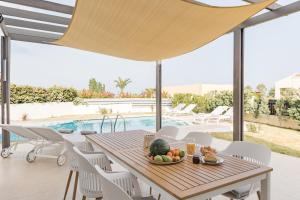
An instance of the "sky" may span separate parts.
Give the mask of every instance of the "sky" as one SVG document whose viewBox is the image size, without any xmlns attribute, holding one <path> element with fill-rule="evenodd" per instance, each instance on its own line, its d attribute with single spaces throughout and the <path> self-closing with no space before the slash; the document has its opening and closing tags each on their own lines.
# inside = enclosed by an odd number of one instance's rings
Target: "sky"
<svg viewBox="0 0 300 200">
<path fill-rule="evenodd" d="M 155 63 L 151 62 L 139 62 L 63 47 L 12 41 L 11 81 L 16 84 L 48 87 L 54 85 L 73 87 L 80 89 L 87 88 L 89 78 L 95 78 L 106 85 L 107 90 L 117 92 L 113 81 L 119 77 L 132 79 L 132 83 L 128 86 L 127 91 L 134 92 L 140 92 L 146 88 L 151 88 L 155 87 Z M 245 34 L 245 84 L 254 87 L 259 83 L 264 83 L 268 88 L 274 86 L 275 81 L 279 80 L 296 72 L 300 72 L 300 28 L 299 24 L 300 20 L 300 12 L 295 14 L 256 26 L 251 28 L 247 28 Z M 162 61 L 163 86 L 203 83 L 232 84 L 233 62 L 233 34 L 228 34 L 213 42 L 190 53 L 174 58 Z M 74 1 L 56 0 L 56 2 L 61 2 L 73 5 Z M 232 5 L 229 0 L 226 5 Z"/>
</svg>

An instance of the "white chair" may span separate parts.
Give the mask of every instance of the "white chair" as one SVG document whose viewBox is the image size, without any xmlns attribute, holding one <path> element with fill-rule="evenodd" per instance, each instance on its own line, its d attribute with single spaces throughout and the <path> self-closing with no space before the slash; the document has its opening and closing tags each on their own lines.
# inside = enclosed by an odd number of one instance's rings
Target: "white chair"
<svg viewBox="0 0 300 200">
<path fill-rule="evenodd" d="M 190 142 L 192 141 L 193 142 L 197 144 L 199 144 L 205 146 L 210 146 L 212 142 L 212 136 L 209 134 L 205 132 L 190 132 L 190 134 L 189 132 L 185 138 L 183 138 L 183 141 Z"/>
<path fill-rule="evenodd" d="M 233 156 L 260 165 L 269 165 L 271 158 L 271 151 L 265 145 L 257 144 L 241 141 L 235 141 L 237 142 L 233 142 L 221 153 L 223 154 Z M 260 198 L 260 183 L 254 183 L 256 184 L 246 185 L 244 186 L 231 191 L 224 194 L 223 195 L 231 199 L 245 199 L 251 194 L 256 192 L 258 196 L 259 200 Z"/>
<path fill-rule="evenodd" d="M 79 172 L 78 169 L 79 168 L 77 159 L 76 154 L 73 149 L 74 145 L 75 146 L 81 151 L 87 153 L 96 153 L 91 143 L 87 142 L 84 136 L 80 135 L 64 135 L 63 137 L 65 141 L 65 146 L 67 151 L 67 155 L 69 162 L 69 169 L 70 169 L 65 190 L 64 197 L 63 199 L 65 200 L 67 196 L 68 191 L 72 177 L 73 173 L 75 173 L 75 179 L 74 184 L 73 195 L 72 199 L 76 199 L 76 195 L 77 189 Z"/>
<path fill-rule="evenodd" d="M 103 170 L 109 173 L 109 174 L 114 180 L 117 183 L 126 191 L 127 191 L 129 195 L 134 196 L 140 196 L 141 192 L 136 178 L 128 172 L 111 172 L 110 162 L 107 157 L 103 154 L 85 154 L 80 151 L 77 147 L 73 147 L 75 153 L 77 157 L 79 166 L 79 182 L 80 190 L 83 195 L 83 200 L 87 198 L 91 198 L 102 199 L 103 197 L 101 177 L 100 175 L 94 166 L 98 166 L 98 170 L 102 169 Z"/>
<path fill-rule="evenodd" d="M 4 130 L 9 131 L 7 132 L 13 133 L 20 137 L 17 141 L 14 142 L 11 146 L 7 148 L 3 148 L 1 152 L 1 156 L 4 158 L 6 158 L 14 152 L 12 151 L 15 151 L 18 145 L 24 143 L 28 143 L 34 145 L 35 145 L 38 143 L 42 142 L 43 139 L 39 136 L 37 135 L 33 132 L 21 126 L 15 125 L 2 124 L 0 127 Z"/>
<path fill-rule="evenodd" d="M 140 187 L 136 179 L 133 175 L 128 172 L 123 172 L 126 178 L 127 182 L 124 182 L 120 176 L 120 172 L 115 173 L 107 172 L 103 171 L 100 167 L 96 165 L 95 167 L 100 176 L 103 195 L 104 200 L 154 200 L 156 199 L 151 196 L 147 197 L 142 197 L 140 191 Z M 133 194 L 134 191 L 134 196 Z"/>
<path fill-rule="evenodd" d="M 210 117 L 213 116 L 217 116 L 221 115 L 228 110 L 228 106 L 220 106 L 216 107 L 211 113 L 201 113 L 195 114 L 194 123 L 200 123 L 198 122 L 202 123 Z"/>
<path fill-rule="evenodd" d="M 165 126 L 161 128 L 157 133 L 158 136 L 161 137 L 169 137 L 175 139 L 176 139 L 178 134 L 179 130 L 177 127 L 173 126 Z"/>
<path fill-rule="evenodd" d="M 64 165 L 64 164 L 66 160 L 64 144 L 63 134 L 60 133 L 51 128 L 45 127 L 24 127 L 32 132 L 42 138 L 44 142 L 40 144 L 35 145 L 33 150 L 30 151 L 27 155 L 26 159 L 29 163 L 34 162 L 37 157 L 55 158 L 57 161 L 57 165 L 60 166 Z M 43 154 L 44 150 L 47 147 L 54 147 L 56 151 L 52 154 Z"/>
</svg>

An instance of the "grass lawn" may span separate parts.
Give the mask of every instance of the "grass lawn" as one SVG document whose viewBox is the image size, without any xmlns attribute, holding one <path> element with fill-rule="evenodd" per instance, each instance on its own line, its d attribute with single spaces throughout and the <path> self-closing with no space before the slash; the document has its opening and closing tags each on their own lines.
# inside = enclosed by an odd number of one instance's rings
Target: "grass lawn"
<svg viewBox="0 0 300 200">
<path fill-rule="evenodd" d="M 250 135 L 246 133 L 245 136 L 245 141 L 246 141 L 259 144 L 263 144 L 267 146 L 273 151 L 278 153 L 285 154 L 291 156 L 300 157 L 300 151 L 281 145 L 270 142 L 263 139 L 251 136 Z M 231 141 L 233 140 L 233 134 L 231 133 L 212 133 L 212 136 L 217 138 L 226 140 Z"/>
</svg>

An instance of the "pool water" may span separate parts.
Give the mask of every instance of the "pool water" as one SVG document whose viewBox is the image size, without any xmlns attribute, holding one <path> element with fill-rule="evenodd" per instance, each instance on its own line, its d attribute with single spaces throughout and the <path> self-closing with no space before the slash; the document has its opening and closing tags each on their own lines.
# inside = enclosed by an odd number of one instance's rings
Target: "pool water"
<svg viewBox="0 0 300 200">
<path fill-rule="evenodd" d="M 78 120 L 67 122 L 58 123 L 49 125 L 47 126 L 56 130 L 63 129 L 71 129 L 75 131 L 83 131 L 81 130 L 90 131 L 95 131 L 100 132 L 102 120 L 98 119 L 94 119 L 96 120 Z M 125 118 L 126 130 L 135 130 L 140 129 L 152 131 L 155 130 L 155 117 L 128 117 L 130 118 Z M 162 126 L 182 126 L 187 125 L 187 123 L 183 121 L 171 119 L 163 118 L 162 121 Z M 102 132 L 105 133 L 111 132 L 111 123 L 110 121 L 106 119 L 104 123 L 103 122 Z M 124 129 L 124 124 L 123 119 L 119 118 L 117 122 L 115 130 L 116 132 L 125 130 Z M 14 141 L 22 139 L 16 135 L 12 133 L 11 136 L 11 141 Z M 114 124 L 115 120 L 116 119 L 112 119 L 112 124 Z M 0 141 L 2 140 L 1 133 L 0 135 Z"/>
<path fill-rule="evenodd" d="M 74 121 L 65 123 L 61 123 L 49 126 L 49 127 L 53 128 L 57 130 L 62 129 L 71 129 L 75 131 L 90 130 L 100 132 L 102 120 L 86 120 L 82 121 Z M 126 130 L 134 130 L 138 129 L 149 130 L 155 130 L 155 117 L 133 117 L 129 118 L 125 118 Z M 187 125 L 187 123 L 186 122 L 177 120 L 169 119 L 164 118 L 162 121 L 162 125 L 165 126 L 180 126 Z M 102 132 L 111 132 L 111 121 L 106 119 L 104 123 L 102 128 Z M 116 132 L 125 130 L 124 129 L 124 120 L 119 118 L 117 122 L 115 130 Z M 112 124 L 114 124 L 115 120 L 116 119 L 112 119 Z"/>
</svg>

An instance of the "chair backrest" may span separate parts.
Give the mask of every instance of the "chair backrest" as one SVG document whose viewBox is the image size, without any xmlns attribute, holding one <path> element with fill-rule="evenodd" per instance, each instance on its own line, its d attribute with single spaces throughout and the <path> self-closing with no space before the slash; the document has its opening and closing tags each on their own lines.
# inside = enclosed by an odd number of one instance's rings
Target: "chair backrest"
<svg viewBox="0 0 300 200">
<path fill-rule="evenodd" d="M 179 103 L 173 110 L 175 111 L 179 111 L 183 109 L 183 108 L 187 105 L 183 103 Z"/>
<path fill-rule="evenodd" d="M 26 139 L 33 140 L 35 140 L 42 139 L 42 138 L 30 130 L 24 127 L 15 125 L 0 125 L 1 128 L 8 131 L 13 133 Z"/>
<path fill-rule="evenodd" d="M 91 144 L 85 140 L 85 137 L 80 135 L 75 136 L 73 135 L 63 135 L 63 136 L 65 143 L 65 147 L 67 151 L 68 158 L 70 162 L 70 168 L 77 171 L 78 169 L 78 163 L 76 153 L 73 148 L 75 146 L 81 151 L 89 152 L 93 152 L 94 150 Z"/>
<path fill-rule="evenodd" d="M 260 144 L 256 144 L 243 141 L 233 141 L 222 153 L 224 154 L 233 156 L 238 157 L 257 164 L 263 165 L 267 165 L 270 163 L 271 157 L 271 150 L 269 149 L 264 145 Z"/>
<path fill-rule="evenodd" d="M 176 138 L 178 134 L 179 129 L 177 127 L 173 126 L 165 126 L 163 127 L 156 133 L 160 136 L 165 136 L 170 137 L 176 139 Z"/>
<path fill-rule="evenodd" d="M 63 136 L 62 138 L 62 134 L 58 133 L 58 132 L 51 128 L 45 127 L 26 127 L 30 130 L 41 137 L 49 141 L 55 142 L 59 142 L 64 141 Z"/>
<path fill-rule="evenodd" d="M 95 167 L 100 177 L 101 181 L 101 185 L 103 196 L 105 200 L 118 200 L 116 199 L 123 200 L 133 200 L 122 188 L 111 180 L 110 181 L 109 175 L 104 171 L 97 165 Z"/>
<path fill-rule="evenodd" d="M 219 106 L 215 108 L 211 113 L 211 115 L 222 115 L 228 108 L 228 106 Z"/>
<path fill-rule="evenodd" d="M 194 104 L 189 104 L 189 105 L 185 107 L 182 111 L 186 113 L 189 113 L 198 105 Z"/>
<path fill-rule="evenodd" d="M 185 138 L 182 140 L 189 142 L 191 142 L 191 139 L 194 143 L 199 144 L 205 146 L 210 146 L 212 142 L 212 136 L 205 132 L 189 132 Z"/>
</svg>

